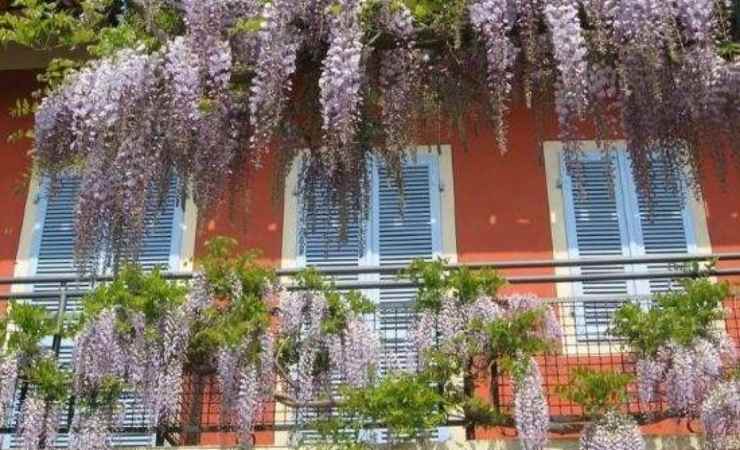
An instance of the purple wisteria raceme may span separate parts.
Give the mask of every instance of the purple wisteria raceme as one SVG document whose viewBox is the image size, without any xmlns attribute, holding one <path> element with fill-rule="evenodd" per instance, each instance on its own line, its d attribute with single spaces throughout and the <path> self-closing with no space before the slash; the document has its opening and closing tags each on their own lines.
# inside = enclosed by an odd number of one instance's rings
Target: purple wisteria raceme
<svg viewBox="0 0 740 450">
<path fill-rule="evenodd" d="M 266 2 L 262 14 L 264 22 L 258 36 L 259 48 L 255 68 L 255 74 L 250 90 L 251 95 L 249 99 L 250 121 L 253 131 L 251 143 L 256 150 L 261 151 L 269 144 L 281 120 L 288 96 L 291 91 L 291 78 L 296 69 L 297 54 L 300 44 L 299 35 L 291 23 L 296 13 L 293 0 L 277 0 L 272 2 Z"/>
<path fill-rule="evenodd" d="M 19 421 L 18 429 L 18 433 L 21 443 L 20 448 L 23 450 L 37 450 L 40 448 L 53 448 L 56 439 L 60 416 L 60 406 L 55 402 L 48 402 L 41 397 L 39 393 L 32 390 L 25 400 L 24 400 Z"/>
<path fill-rule="evenodd" d="M 713 38 L 714 28 L 716 23 L 714 15 L 715 8 L 719 2 L 712 0 L 677 0 L 676 5 L 678 16 L 683 26 L 684 33 L 688 40 L 699 45 L 710 45 Z"/>
<path fill-rule="evenodd" d="M 658 393 L 659 384 L 665 379 L 665 374 L 667 366 L 667 361 L 648 357 L 644 357 L 637 360 L 635 364 L 635 368 L 638 387 L 638 394 L 640 401 L 647 404 L 655 400 Z"/>
<path fill-rule="evenodd" d="M 572 143 L 576 137 L 575 125 L 585 112 L 588 105 L 588 66 L 586 58 L 587 52 L 586 42 L 578 15 L 578 3 L 574 0 L 556 0 L 548 3 L 544 10 L 553 45 L 553 50 L 558 69 L 559 75 L 556 87 L 555 106 L 559 121 L 561 137 L 565 140 Z"/>
<path fill-rule="evenodd" d="M 510 36 L 516 21 L 516 12 L 514 8 L 514 3 L 509 0 L 475 0 L 469 4 L 469 11 L 470 21 L 480 34 L 485 45 L 488 70 L 488 86 L 492 109 L 491 114 L 495 129 L 498 144 L 501 151 L 507 151 L 505 115 L 508 109 L 507 104 L 511 90 L 511 81 L 513 77 L 512 68 L 516 57 L 517 49 Z"/>
<path fill-rule="evenodd" d="M 554 342 L 558 341 L 563 335 L 563 330 L 554 309 L 551 305 L 531 294 L 514 294 L 512 295 L 503 297 L 503 300 L 507 306 L 506 310 L 509 315 L 521 313 L 534 310 L 540 311 L 542 315 L 542 327 L 536 331 L 543 339 Z"/>
<path fill-rule="evenodd" d="M 543 387 L 543 382 L 537 362 L 532 358 L 527 362 L 528 366 L 521 378 L 515 379 L 514 400 L 514 421 L 523 450 L 542 450 L 547 442 L 549 419 L 549 411 Z"/>
<path fill-rule="evenodd" d="M 74 375 L 73 388 L 77 396 L 98 390 L 108 378 L 123 379 L 127 371 L 127 350 L 121 341 L 117 326 L 117 314 L 115 309 L 108 309 L 103 311 L 93 320 L 87 324 L 76 338 L 72 358 L 72 366 Z"/>
<path fill-rule="evenodd" d="M 104 408 L 97 409 L 93 411 L 85 411 L 80 407 L 75 413 L 72 423 L 70 437 L 70 448 L 78 450 L 110 450 L 113 448 L 112 435 L 112 430 L 119 428 L 123 417 L 121 413 L 122 407 L 114 405 Z"/>
<path fill-rule="evenodd" d="M 639 427 L 631 417 L 625 415 L 615 411 L 609 411 L 605 415 L 586 426 L 581 436 L 579 450 L 645 450 L 646 446 L 644 440 L 641 435 Z"/>
<path fill-rule="evenodd" d="M 382 93 L 382 112 L 381 121 L 385 138 L 385 148 L 388 152 L 397 153 L 408 149 L 413 138 L 414 117 L 413 112 L 419 97 L 421 84 L 422 52 L 416 48 L 415 31 L 413 17 L 408 8 L 402 3 L 387 1 L 380 12 L 380 22 L 382 27 L 395 38 L 396 47 L 383 52 L 381 57 L 378 83 Z"/>
<path fill-rule="evenodd" d="M 350 154 L 348 150 L 354 143 L 357 123 L 362 102 L 361 87 L 363 76 L 363 32 L 360 16 L 364 0 L 338 0 L 326 11 L 330 16 L 329 48 L 323 63 L 322 71 L 319 81 L 321 107 L 326 147 L 325 151 L 326 165 L 331 173 L 340 165 L 345 165 Z"/>
<path fill-rule="evenodd" d="M 368 385 L 372 378 L 373 372 L 377 367 L 380 356 L 380 342 L 377 334 L 370 323 L 360 318 L 349 318 L 345 329 L 340 336 L 335 335 L 329 337 L 328 350 L 330 357 L 342 380 L 352 387 L 360 387 Z"/>
<path fill-rule="evenodd" d="M 8 411 L 12 404 L 16 390 L 16 386 L 18 378 L 18 357 L 15 355 L 5 355 L 0 358 L 0 421 L 5 418 Z"/>
<path fill-rule="evenodd" d="M 736 380 L 719 383 L 714 387 L 702 405 L 701 410 L 701 419 L 704 427 L 705 437 L 705 450 L 729 450 L 739 448 L 740 444 L 740 386 Z"/>
</svg>

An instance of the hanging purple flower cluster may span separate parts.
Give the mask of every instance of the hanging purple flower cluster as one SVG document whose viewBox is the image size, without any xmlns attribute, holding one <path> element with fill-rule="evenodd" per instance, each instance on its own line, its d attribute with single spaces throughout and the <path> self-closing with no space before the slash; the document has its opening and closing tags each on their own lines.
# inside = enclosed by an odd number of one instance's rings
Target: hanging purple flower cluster
<svg viewBox="0 0 740 450">
<path fill-rule="evenodd" d="M 714 387 L 702 405 L 701 412 L 701 419 L 704 427 L 705 437 L 705 449 L 710 450 L 728 450 L 736 448 L 740 445 L 740 386 L 736 380 L 719 383 Z"/>
<path fill-rule="evenodd" d="M 416 46 L 414 22 L 411 13 L 404 4 L 386 2 L 381 12 L 381 24 L 392 35 L 396 37 L 396 47 L 382 52 L 380 57 L 379 86 L 382 93 L 382 112 L 381 123 L 385 137 L 384 144 L 386 161 L 400 156 L 413 144 L 410 140 L 413 134 L 408 131 L 415 126 L 412 122 L 414 105 L 419 99 L 423 57 L 421 52 Z"/>
<path fill-rule="evenodd" d="M 541 311 L 541 319 L 531 331 L 532 335 L 546 342 L 556 342 L 562 337 L 562 329 L 552 307 L 530 295 L 514 295 L 500 298 L 482 296 L 469 303 L 463 303 L 453 296 L 443 297 L 440 311 L 426 310 L 419 314 L 411 330 L 411 338 L 422 364 L 428 364 L 425 358 L 433 350 L 449 358 L 458 358 L 467 364 L 491 351 L 488 346 L 489 336 L 486 325 L 499 320 L 513 320 L 520 315 L 533 311 Z M 514 418 L 523 448 L 527 450 L 542 450 L 547 441 L 549 421 L 549 412 L 541 374 L 536 360 L 528 355 L 518 354 L 514 357 L 525 365 L 520 373 L 514 373 Z M 494 358 L 502 356 L 495 354 L 489 356 Z"/>
<path fill-rule="evenodd" d="M 345 165 L 350 154 L 349 149 L 355 142 L 356 125 L 359 118 L 359 109 L 362 102 L 361 87 L 363 76 L 363 30 L 359 17 L 364 0 L 341 0 L 334 3 L 329 9 L 330 18 L 329 29 L 329 48 L 323 66 L 319 84 L 321 91 L 320 98 L 322 110 L 323 128 L 326 138 L 325 158 L 328 169 L 331 173 L 338 167 Z"/>
<path fill-rule="evenodd" d="M 734 346 L 726 334 L 717 332 L 708 339 L 698 337 L 689 347 L 673 343 L 660 348 L 654 357 L 645 357 L 638 360 L 636 364 L 639 397 L 642 402 L 648 403 L 654 401 L 663 385 L 668 405 L 673 411 L 682 415 L 697 416 L 704 400 L 710 391 L 721 380 L 724 368 L 733 367 L 736 357 Z"/>
<path fill-rule="evenodd" d="M 546 444 L 548 439 L 549 411 L 543 386 L 543 382 L 538 365 L 534 358 L 530 358 L 523 375 L 515 379 L 514 398 L 514 420 L 523 450 L 542 450 Z"/>
<path fill-rule="evenodd" d="M 300 43 L 299 34 L 292 23 L 297 11 L 292 0 L 278 0 L 266 3 L 262 14 L 264 22 L 257 37 L 258 45 L 255 74 L 251 87 L 251 95 L 249 100 L 250 120 L 253 129 L 252 144 L 257 150 L 262 150 L 269 144 L 282 118 L 288 95 L 291 91 L 291 78 L 296 69 L 296 61 Z"/>
<path fill-rule="evenodd" d="M 646 447 L 644 440 L 641 435 L 639 426 L 632 418 L 616 411 L 609 411 L 605 415 L 586 426 L 581 436 L 579 446 L 579 450 L 644 450 Z"/>
<path fill-rule="evenodd" d="M 735 64 L 720 57 L 715 43 L 724 39 L 725 3 L 717 1 L 609 0 L 470 0 L 460 5 L 459 17 L 439 28 L 422 13 L 394 0 L 276 0 L 176 1 L 186 26 L 182 35 L 165 37 L 156 51 L 124 49 L 114 56 L 90 61 L 42 100 L 36 114 L 36 159 L 44 174 L 57 175 L 73 166 L 84 178 L 77 216 L 78 252 L 82 262 L 101 249 L 115 256 L 135 254 L 144 231 L 148 191 L 162 198 L 173 175 L 177 176 L 179 193 L 192 195 L 200 208 L 212 206 L 247 163 L 259 163 L 262 152 L 274 143 L 291 156 L 299 149 L 310 149 L 306 157 L 318 178 L 331 184 L 327 198 L 344 213 L 362 206 L 368 180 L 361 175 L 372 153 L 379 153 L 399 180 L 402 152 L 423 136 L 428 113 L 463 124 L 478 118 L 492 121 L 500 148 L 506 149 L 505 113 L 517 95 L 515 77 L 520 76 L 526 104 L 539 110 L 548 108 L 552 91 L 561 134 L 568 149 L 576 149 L 582 119 L 594 122 L 598 141 L 624 136 L 640 189 L 649 193 L 653 151 L 659 151 L 675 178 L 688 166 L 696 175 L 707 152 L 719 160 L 737 151 L 737 124 L 740 119 L 740 73 Z M 491 100 L 483 115 L 472 105 L 479 96 Z M 313 183 L 304 183 L 304 195 L 314 195 Z M 280 159 L 284 169 L 293 162 L 287 157 Z M 464 96 L 460 89 L 477 89 Z"/>
<path fill-rule="evenodd" d="M 104 309 L 87 322 L 76 337 L 72 360 L 73 392 L 78 399 L 91 401 L 94 407 L 80 409 L 75 428 L 77 436 L 84 448 L 107 448 L 111 433 L 115 430 L 124 408 L 119 399 L 112 399 L 112 403 L 98 401 L 100 397 L 113 382 L 129 387 L 144 409 L 151 428 L 164 425 L 178 419 L 185 363 L 192 325 L 211 297 L 202 275 L 198 275 L 193 282 L 193 287 L 183 304 L 165 312 L 156 323 L 148 323 L 143 313 L 116 307 Z"/>
<path fill-rule="evenodd" d="M 555 106 L 561 129 L 561 135 L 569 142 L 574 142 L 577 137 L 576 123 L 582 119 L 587 108 L 588 92 L 588 80 L 587 47 L 578 15 L 578 2 L 573 0 L 558 0 L 549 3 L 545 8 L 545 13 L 548 25 L 550 29 L 553 43 L 553 51 L 559 74 L 558 80 L 556 85 Z"/>
<path fill-rule="evenodd" d="M 89 410 L 82 408 L 77 409 L 71 425 L 70 444 L 70 448 L 81 450 L 112 450 L 113 444 L 111 430 L 118 428 L 124 419 L 122 413 L 124 406 L 119 404 L 114 404 L 100 408 L 96 408 Z"/>
<path fill-rule="evenodd" d="M 508 0 L 477 0 L 470 3 L 469 12 L 471 23 L 478 31 L 485 44 L 488 70 L 488 82 L 492 106 L 491 114 L 495 129 L 498 144 L 501 151 L 505 151 L 507 147 L 506 137 L 507 131 L 505 120 L 505 114 L 508 108 L 507 104 L 511 90 L 512 70 L 516 57 L 517 49 L 512 41 L 510 36 L 516 21 L 515 2 Z"/>
<path fill-rule="evenodd" d="M 0 418 L 4 418 L 7 417 L 8 408 L 10 408 L 14 399 L 15 390 L 18 377 L 18 371 L 19 367 L 18 363 L 18 359 L 16 355 L 5 355 L 0 358 L 0 380 L 2 381 L 0 384 Z"/>
<path fill-rule="evenodd" d="M 259 351 L 257 356 L 249 353 L 255 342 L 243 342 L 239 347 L 231 349 L 227 348 L 221 350 L 218 357 L 217 368 L 218 378 L 222 391 L 222 398 L 225 414 L 233 417 L 232 422 L 238 431 L 240 444 L 249 447 L 252 443 L 252 433 L 257 420 L 268 402 L 272 400 L 274 391 L 277 384 L 275 359 L 275 342 L 276 338 L 274 330 L 269 330 L 258 339 Z"/>
<path fill-rule="evenodd" d="M 20 438 L 21 444 L 20 448 L 24 450 L 36 450 L 40 448 L 54 448 L 57 434 L 57 430 L 60 422 L 61 405 L 57 402 L 49 402 L 32 389 L 28 396 L 24 401 L 23 406 L 19 420 L 18 434 Z"/>
<path fill-rule="evenodd" d="M 322 293 L 309 291 L 294 294 L 285 293 L 281 296 L 279 321 L 281 338 L 294 340 L 298 349 L 298 359 L 287 375 L 290 379 L 286 381 L 299 404 L 314 399 L 321 393 L 332 395 L 331 377 L 332 373 L 343 383 L 355 387 L 368 386 L 380 361 L 380 343 L 378 335 L 371 325 L 356 313 L 349 312 L 342 328 L 336 332 L 327 333 L 323 324 L 328 318 L 329 311 L 327 301 Z M 324 366 L 316 365 L 324 356 L 329 363 Z"/>
<path fill-rule="evenodd" d="M 457 355 L 463 358 L 471 357 L 485 350 L 486 335 L 484 330 L 477 326 L 500 319 L 506 319 L 531 310 L 542 310 L 542 325 L 532 331 L 545 341 L 556 342 L 562 337 L 562 328 L 551 306 L 531 295 L 512 295 L 496 299 L 483 296 L 468 304 L 462 303 L 452 296 L 443 298 L 441 310 L 437 313 L 433 311 L 422 311 L 417 317 L 411 331 L 411 339 L 424 365 L 424 353 L 433 348 L 445 353 Z"/>
</svg>

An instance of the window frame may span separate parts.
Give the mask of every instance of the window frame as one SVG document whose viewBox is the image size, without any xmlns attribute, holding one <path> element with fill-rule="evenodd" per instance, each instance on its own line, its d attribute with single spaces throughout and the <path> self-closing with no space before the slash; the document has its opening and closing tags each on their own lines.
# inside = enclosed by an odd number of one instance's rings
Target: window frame
<svg viewBox="0 0 740 450">
<path fill-rule="evenodd" d="M 550 227 L 553 246 L 553 260 L 565 260 L 578 257 L 577 248 L 574 252 L 575 229 L 573 225 L 572 208 L 568 208 L 569 197 L 569 177 L 565 176 L 563 160 L 564 144 L 560 141 L 546 141 L 543 146 L 543 151 L 550 216 Z M 578 313 L 572 306 L 561 304 L 560 315 L 564 329 L 576 331 L 564 334 L 562 342 L 565 354 L 587 355 L 609 354 L 618 353 L 624 350 L 623 346 L 616 341 L 602 340 L 582 341 L 576 338 Z M 689 193 L 684 206 L 684 223 L 689 220 L 690 228 L 686 227 L 688 254 L 711 254 L 712 250 L 708 232 L 707 217 L 704 202 Z M 639 210 L 627 154 L 625 140 L 608 141 L 607 143 L 614 151 L 618 163 L 616 176 L 620 179 L 619 195 L 622 199 L 623 206 L 618 206 L 618 211 L 622 216 L 634 210 L 634 218 L 621 217 L 627 224 L 636 223 L 639 229 Z M 555 283 L 557 298 L 572 298 L 581 296 L 580 283 L 570 282 Z M 595 141 L 581 141 L 580 144 L 586 153 L 604 154 Z M 555 275 L 570 276 L 580 274 L 580 269 L 576 267 L 555 267 Z M 634 293 L 646 292 L 645 287 L 647 280 L 634 280 Z M 640 234 L 640 248 L 635 250 L 637 255 L 644 255 L 644 245 Z M 642 266 L 627 266 L 625 270 L 641 270 Z M 631 186 L 629 191 L 625 192 L 625 184 Z M 634 254 L 631 246 L 627 255 Z M 631 181 L 627 183 L 621 182 L 625 178 Z"/>
</svg>

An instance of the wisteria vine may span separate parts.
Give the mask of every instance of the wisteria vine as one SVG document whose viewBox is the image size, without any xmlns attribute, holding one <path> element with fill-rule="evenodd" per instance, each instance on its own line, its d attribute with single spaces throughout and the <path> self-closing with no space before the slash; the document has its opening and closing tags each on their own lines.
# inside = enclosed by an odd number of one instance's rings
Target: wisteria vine
<svg viewBox="0 0 740 450">
<path fill-rule="evenodd" d="M 478 117 L 493 126 L 501 150 L 506 150 L 508 113 L 522 95 L 543 121 L 554 109 L 566 148 L 578 149 L 578 139 L 625 137 L 640 189 L 650 193 L 650 167 L 658 151 L 676 178 L 689 166 L 698 181 L 707 155 L 722 163 L 737 152 L 739 72 L 737 63 L 723 57 L 716 44 L 728 40 L 728 5 L 723 1 L 591 0 L 456 0 L 450 8 L 414 7 L 402 0 L 279 0 L 268 2 L 253 0 L 164 1 L 183 26 L 154 32 L 159 44 L 128 48 L 85 63 L 43 98 L 36 112 L 35 159 L 43 174 L 55 177 L 71 172 L 82 176 L 83 186 L 77 208 L 78 260 L 83 263 L 99 250 L 124 259 L 136 254 L 145 228 L 147 198 L 163 198 L 169 188 L 193 197 L 202 211 L 220 202 L 226 186 L 244 177 L 246 165 L 260 165 L 268 149 L 280 149 L 284 171 L 298 150 L 308 149 L 310 171 L 303 171 L 305 195 L 322 195 L 342 210 L 365 207 L 367 177 L 356 176 L 375 153 L 401 178 L 399 162 L 414 142 L 429 140 L 429 125 L 440 131 L 444 123 L 471 125 Z M 135 2 L 151 25 L 164 2 Z M 334 189 L 316 192 L 316 178 Z M 583 125 L 590 121 L 595 125 L 593 138 Z"/>
</svg>

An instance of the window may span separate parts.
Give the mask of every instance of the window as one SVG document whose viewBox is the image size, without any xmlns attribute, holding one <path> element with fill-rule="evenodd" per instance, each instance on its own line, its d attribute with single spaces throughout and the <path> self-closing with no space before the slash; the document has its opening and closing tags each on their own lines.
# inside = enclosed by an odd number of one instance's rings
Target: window
<svg viewBox="0 0 740 450">
<path fill-rule="evenodd" d="M 26 272 L 16 274 L 45 276 L 72 275 L 77 273 L 74 263 L 75 232 L 74 227 L 76 203 L 80 187 L 80 179 L 66 176 L 52 195 L 48 192 L 48 182 L 43 181 L 35 187 L 38 192 L 30 191 L 19 253 L 19 264 Z M 175 193 L 171 192 L 162 208 L 158 209 L 153 208 L 147 213 L 150 223 L 147 227 L 138 261 L 147 270 L 159 265 L 166 270 L 179 270 L 181 266 L 183 233 L 185 229 L 183 209 L 178 205 Z M 144 427 L 143 409 L 133 396 L 125 395 L 123 399 L 126 405 L 124 425 Z M 153 435 L 149 433 L 120 433 L 113 438 L 115 446 L 153 446 Z M 60 354 L 61 364 L 71 364 L 72 342 L 63 339 Z M 58 296 L 54 295 L 46 299 L 33 299 L 34 303 L 45 307 L 52 312 L 58 311 Z M 58 291 L 59 283 L 37 283 L 32 288 L 34 292 Z M 65 311 L 71 312 L 79 308 L 80 297 L 69 297 Z M 57 439 L 57 446 L 65 448 L 68 444 L 68 434 L 60 434 Z M 69 286 L 69 290 L 81 290 L 89 286 L 85 283 L 76 283 Z M 14 437 L 4 440 L 11 448 L 19 444 Z M 63 426 L 67 427 L 65 414 Z"/>
<path fill-rule="evenodd" d="M 567 253 L 570 258 L 597 257 L 635 257 L 651 255 L 696 253 L 697 246 L 690 203 L 667 182 L 668 168 L 657 160 L 652 166 L 651 180 L 654 196 L 650 199 L 638 190 L 633 177 L 628 154 L 624 150 L 607 154 L 594 150 L 587 150 L 581 155 L 575 169 L 578 183 L 566 172 L 564 158 L 560 155 L 560 167 L 567 239 Z M 575 312 L 576 332 L 579 340 L 604 340 L 613 312 L 629 297 L 644 297 L 671 289 L 671 279 L 648 279 L 650 280 L 587 281 L 574 284 L 572 293 L 579 298 Z M 573 271 L 577 274 L 587 275 L 636 271 L 664 271 L 670 268 L 668 264 L 650 264 L 626 266 L 617 265 L 584 267 Z M 612 176 L 607 176 L 612 169 Z"/>
<path fill-rule="evenodd" d="M 456 263 L 454 200 L 451 149 L 443 145 L 439 152 L 437 147 L 421 147 L 415 156 L 409 156 L 403 168 L 403 199 L 388 173 L 380 163 L 373 164 L 371 176 L 372 186 L 370 210 L 367 219 L 356 218 L 349 223 L 345 242 L 338 244 L 339 225 L 337 215 L 328 205 L 317 205 L 305 214 L 311 215 L 311 225 L 299 239 L 301 225 L 298 219 L 303 216 L 299 199 L 295 192 L 297 168 L 292 172 L 286 184 L 283 244 L 283 267 L 301 267 L 312 266 L 324 269 L 333 267 L 405 265 L 417 258 L 432 259 L 440 256 Z M 378 304 L 374 322 L 380 334 L 384 352 L 402 365 L 415 366 L 416 358 L 409 341 L 408 331 L 413 319 L 415 289 L 372 289 L 363 292 Z M 337 276 L 338 281 L 361 281 L 394 280 L 395 275 L 364 274 Z M 436 431 L 438 440 L 446 440 L 451 429 L 444 428 Z M 372 434 L 382 442 L 387 436 L 382 432 Z"/>
<path fill-rule="evenodd" d="M 339 225 L 336 212 L 327 205 L 316 205 L 313 211 L 306 211 L 312 225 L 306 229 L 299 245 L 299 265 L 327 269 L 332 267 L 405 265 L 418 258 L 431 259 L 441 256 L 440 201 L 440 189 L 438 159 L 436 155 L 427 154 L 408 159 L 403 169 L 403 198 L 385 168 L 379 163 L 373 164 L 371 202 L 369 220 L 352 219 L 347 226 L 345 241 L 339 243 Z M 415 294 L 414 289 L 376 289 L 364 293 L 377 302 L 376 322 L 381 334 L 384 351 L 391 353 L 402 365 L 413 364 L 411 349 L 406 335 L 412 319 L 412 304 Z M 340 280 L 366 280 L 393 279 L 394 275 L 379 275 L 368 274 L 359 276 L 343 276 Z"/>
</svg>

